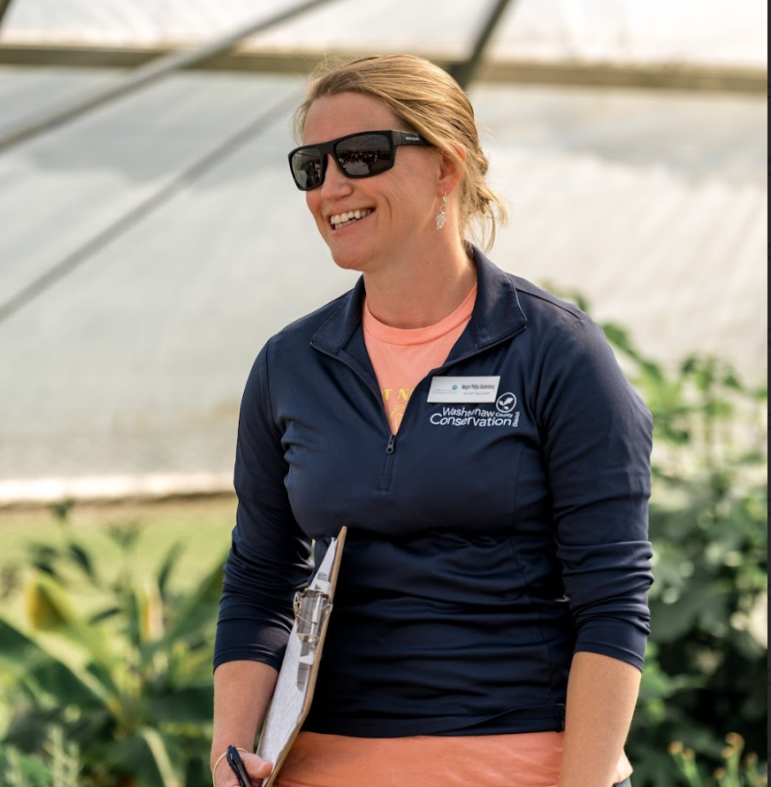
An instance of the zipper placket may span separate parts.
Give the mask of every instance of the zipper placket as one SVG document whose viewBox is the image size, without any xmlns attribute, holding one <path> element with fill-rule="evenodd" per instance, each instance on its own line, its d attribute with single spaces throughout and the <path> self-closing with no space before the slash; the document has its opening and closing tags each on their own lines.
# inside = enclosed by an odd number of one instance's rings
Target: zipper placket
<svg viewBox="0 0 771 787">
<path fill-rule="evenodd" d="M 361 379 L 376 398 L 388 435 L 385 450 L 386 455 L 382 473 L 377 487 L 379 491 L 389 491 L 391 484 L 391 477 L 396 445 L 396 435 L 391 432 L 391 427 L 383 405 L 381 392 L 371 386 L 371 381 L 366 377 L 353 365 L 344 359 L 311 342 L 311 346 L 318 351 L 341 362 L 350 369 Z M 419 387 L 429 378 L 463 361 L 513 338 L 524 330 L 524 325 L 515 332 L 483 348 L 478 348 L 436 368 L 429 371 L 415 386 L 409 400 L 406 404 L 399 431 L 403 430 L 405 421 Z"/>
<path fill-rule="evenodd" d="M 391 477 L 393 461 L 393 455 L 395 451 L 396 435 L 390 433 L 385 450 L 386 456 L 383 471 L 377 488 L 381 491 L 387 491 L 391 485 Z M 390 422 L 389 424 L 389 432 L 390 430 Z"/>
<path fill-rule="evenodd" d="M 344 359 L 311 342 L 311 346 L 318 351 L 341 362 L 363 381 L 366 387 L 375 397 L 388 435 L 385 450 L 386 457 L 383 468 L 377 487 L 379 491 L 386 491 L 390 486 L 391 475 L 396 441 L 396 436 L 392 434 L 389 421 L 384 408 L 381 393 L 371 385 L 371 381 L 353 365 Z"/>
</svg>

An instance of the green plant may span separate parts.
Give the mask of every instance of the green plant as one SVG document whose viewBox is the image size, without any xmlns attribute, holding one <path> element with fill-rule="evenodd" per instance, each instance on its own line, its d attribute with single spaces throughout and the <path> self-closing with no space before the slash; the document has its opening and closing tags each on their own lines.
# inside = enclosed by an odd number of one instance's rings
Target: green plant
<svg viewBox="0 0 771 787">
<path fill-rule="evenodd" d="M 650 593 L 652 628 L 638 707 L 628 747 L 635 762 L 635 786 L 670 787 L 684 784 L 689 761 L 682 752 L 693 751 L 702 764 L 718 773 L 734 766 L 719 760 L 725 730 L 738 730 L 752 752 L 764 751 L 766 708 L 764 696 L 766 647 L 763 621 L 767 587 L 765 449 L 766 390 L 744 386 L 730 365 L 711 357 L 690 357 L 672 372 L 641 356 L 623 330 L 608 324 L 604 330 L 627 365 L 630 376 L 654 415 L 653 491 L 650 512 L 650 535 L 654 550 L 654 584 Z M 686 741 L 675 771 L 667 749 L 671 741 Z M 714 784 L 724 787 L 748 783 L 721 775 Z"/>
<path fill-rule="evenodd" d="M 81 762 L 77 746 L 66 742 L 62 728 L 58 726 L 50 726 L 40 754 L 30 755 L 24 754 L 12 746 L 5 746 L 0 753 L 0 787 L 80 787 Z"/>
<path fill-rule="evenodd" d="M 729 733 L 725 738 L 726 745 L 721 752 L 723 763 L 711 773 L 711 777 L 705 775 L 705 767 L 700 767 L 693 750 L 683 746 L 682 742 L 676 741 L 670 744 L 669 751 L 689 787 L 765 787 L 768 782 L 767 774 L 760 770 L 757 754 L 751 753 L 742 759 L 742 754 L 745 743 L 744 739 L 736 733 Z"/>
<path fill-rule="evenodd" d="M 101 565 L 98 557 L 66 531 L 67 509 L 62 510 L 64 540 L 60 546 L 36 545 L 33 549 L 33 569 L 25 579 L 25 624 L 0 618 L 0 669 L 12 712 L 2 745 L 19 752 L 19 767 L 32 758 L 44 759 L 45 751 L 39 732 L 53 722 L 62 729 L 67 746 L 77 746 L 83 764 L 79 785 L 106 787 L 192 787 L 209 784 L 208 761 L 212 707 L 211 642 L 206 632 L 213 631 L 222 580 L 222 560 L 202 579 L 195 593 L 186 598 L 174 595 L 168 582 L 182 552 L 178 546 L 171 547 L 155 577 L 136 580 L 130 557 L 141 532 L 136 523 L 114 529 L 113 537 L 121 546 L 125 557 L 116 573 Z M 57 759 L 48 758 L 49 767 L 57 768 Z M 93 608 L 87 615 L 81 608 L 84 604 Z"/>
</svg>

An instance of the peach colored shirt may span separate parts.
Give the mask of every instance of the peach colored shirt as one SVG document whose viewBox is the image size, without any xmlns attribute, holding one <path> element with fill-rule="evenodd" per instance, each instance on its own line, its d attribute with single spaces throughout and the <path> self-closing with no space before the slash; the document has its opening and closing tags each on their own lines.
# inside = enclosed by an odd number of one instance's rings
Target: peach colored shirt
<svg viewBox="0 0 771 787">
<path fill-rule="evenodd" d="M 419 329 L 400 329 L 389 326 L 377 320 L 370 312 L 365 301 L 363 312 L 363 325 L 365 344 L 376 374 L 391 430 L 394 435 L 398 430 L 409 399 L 415 386 L 433 369 L 443 364 L 453 346 L 469 322 L 474 306 L 477 289 L 476 284 L 458 308 L 438 323 Z"/>
<path fill-rule="evenodd" d="M 298 737 L 275 783 L 276 787 L 470 787 L 557 787 L 561 765 L 564 733 L 548 732 L 477 736 L 416 736 L 397 738 L 359 738 L 303 732 Z M 632 769 L 622 753 L 613 782 L 619 782 L 631 775 Z"/>
<path fill-rule="evenodd" d="M 276 782 L 277 787 L 446 787 L 557 787 L 562 756 L 564 732 L 548 732 L 471 736 L 414 736 L 394 738 L 360 738 L 304 732 L 297 738 Z M 392 434 L 397 432 L 413 389 L 431 370 L 442 365 L 469 321 L 473 310 L 477 290 L 476 285 L 459 307 L 439 323 L 420 329 L 396 329 L 378 321 L 364 304 L 363 323 L 365 343 L 376 374 Z M 623 781 L 633 770 L 622 753 L 614 781 Z"/>
</svg>

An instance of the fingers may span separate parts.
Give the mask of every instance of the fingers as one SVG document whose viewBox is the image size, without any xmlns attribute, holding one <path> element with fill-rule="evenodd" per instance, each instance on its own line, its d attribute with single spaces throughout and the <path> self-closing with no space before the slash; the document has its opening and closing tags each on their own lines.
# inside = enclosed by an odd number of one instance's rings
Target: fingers
<svg viewBox="0 0 771 787">
<path fill-rule="evenodd" d="M 261 758 L 255 754 L 243 754 L 242 758 L 245 767 L 250 777 L 259 785 L 261 780 L 269 776 L 273 769 L 273 764 Z"/>
<path fill-rule="evenodd" d="M 268 777 L 273 769 L 273 764 L 264 760 L 255 754 L 241 753 L 241 759 L 254 787 L 259 787 L 264 779 Z M 215 774 L 217 777 L 214 782 L 216 787 L 239 787 L 238 777 L 225 765 L 220 773 Z"/>
</svg>

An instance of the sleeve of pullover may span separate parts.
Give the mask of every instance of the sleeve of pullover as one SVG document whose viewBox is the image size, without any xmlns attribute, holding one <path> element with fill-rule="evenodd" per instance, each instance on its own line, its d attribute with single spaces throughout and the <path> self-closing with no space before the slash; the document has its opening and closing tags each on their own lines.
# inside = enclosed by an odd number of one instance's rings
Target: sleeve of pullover
<svg viewBox="0 0 771 787">
<path fill-rule="evenodd" d="M 648 499 L 650 495 L 650 454 L 652 442 L 652 418 L 642 401 L 627 382 L 601 329 L 586 317 L 571 320 L 547 351 L 540 390 L 542 434 L 551 490 L 557 554 L 562 564 L 563 580 L 577 632 L 575 651 L 589 651 L 616 658 L 642 669 L 646 638 L 650 631 L 647 592 L 652 582 L 651 565 L 652 550 L 648 538 Z"/>
<path fill-rule="evenodd" d="M 254 660 L 279 668 L 293 620 L 292 605 L 294 594 L 306 585 L 311 572 L 310 539 L 302 533 L 292 514 L 284 484 L 287 468 L 279 430 L 273 418 L 268 368 L 269 342 L 259 354 L 248 379 L 241 405 L 238 432 L 234 482 L 238 500 L 236 525 L 233 531 L 231 548 L 225 567 L 225 576 L 215 644 L 214 668 L 227 661 Z"/>
</svg>

